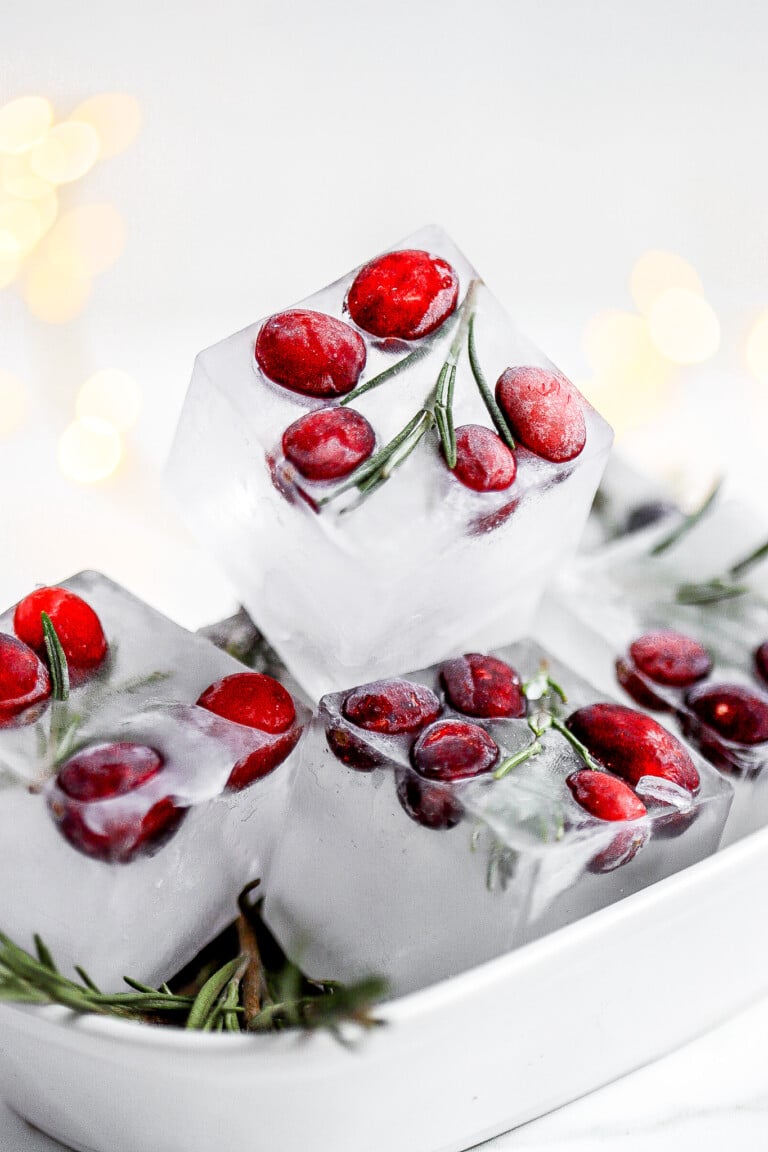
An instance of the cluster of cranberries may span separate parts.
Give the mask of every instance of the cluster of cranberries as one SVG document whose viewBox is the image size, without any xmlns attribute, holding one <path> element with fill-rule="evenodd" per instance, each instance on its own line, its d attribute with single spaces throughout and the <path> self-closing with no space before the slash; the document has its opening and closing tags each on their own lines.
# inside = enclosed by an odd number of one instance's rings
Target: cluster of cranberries
<svg viewBox="0 0 768 1152">
<path fill-rule="evenodd" d="M 646 633 L 631 644 L 627 655 L 616 662 L 617 678 L 629 695 L 644 707 L 651 710 L 676 712 L 684 732 L 717 767 L 732 772 L 736 767 L 732 745 L 746 749 L 768 741 L 768 694 L 742 684 L 709 680 L 713 668 L 712 659 L 706 648 L 694 639 L 671 629 Z M 768 642 L 764 642 L 753 654 L 755 674 L 768 685 Z"/>
<path fill-rule="evenodd" d="M 169 766 L 160 750 L 134 742 L 95 743 L 83 748 L 61 766 L 49 792 L 49 807 L 61 833 L 75 848 L 96 859 L 123 863 L 158 850 L 178 827 L 187 810 L 176 802 L 171 785 L 164 792 L 163 777 Z M 79 686 L 99 669 L 108 654 L 108 642 L 97 614 L 80 596 L 61 588 L 42 588 L 25 597 L 16 608 L 13 621 L 15 636 L 0 633 L 0 723 L 22 723 L 35 718 L 51 696 L 51 676 L 42 658 L 46 653 L 41 614 L 48 613 L 64 651 L 72 683 Z M 225 788 L 237 792 L 274 770 L 290 753 L 300 736 L 293 699 L 283 686 L 265 674 L 246 672 L 233 674 L 209 686 L 197 700 L 197 705 L 237 725 L 272 736 L 233 766 Z"/>
<path fill-rule="evenodd" d="M 261 327 L 255 345 L 255 359 L 264 376 L 280 386 L 318 400 L 332 401 L 351 392 L 358 384 L 368 356 L 360 330 L 381 341 L 419 341 L 437 330 L 457 309 L 459 276 L 447 262 L 420 249 L 392 251 L 371 261 L 358 272 L 348 292 L 345 308 L 355 326 L 326 314 L 306 309 L 294 309 L 271 316 Z M 574 459 L 584 448 L 586 431 L 581 397 L 567 379 L 555 370 L 527 367 L 506 369 L 497 382 L 496 397 L 517 441 L 539 457 L 559 463 Z M 370 422 L 351 408 L 334 405 L 309 412 L 288 427 L 282 437 L 283 456 L 303 478 L 312 481 L 334 481 L 346 477 L 372 455 L 377 440 Z M 452 472 L 463 485 L 477 492 L 502 491 L 512 486 L 518 469 L 514 454 L 491 428 L 466 424 L 456 429 L 456 464 Z"/>
</svg>

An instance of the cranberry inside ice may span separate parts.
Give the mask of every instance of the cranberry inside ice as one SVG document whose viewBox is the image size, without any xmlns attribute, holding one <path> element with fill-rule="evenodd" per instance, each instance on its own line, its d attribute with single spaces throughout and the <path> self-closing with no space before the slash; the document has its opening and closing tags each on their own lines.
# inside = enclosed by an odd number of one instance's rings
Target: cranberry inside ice
<svg viewBox="0 0 768 1152">
<path fill-rule="evenodd" d="M 557 370 L 528 366 L 508 368 L 497 381 L 496 398 L 509 423 L 516 440 L 538 456 L 555 463 L 570 461 L 583 451 L 586 441 L 586 427 L 583 399 L 577 389 Z"/>
<path fill-rule="evenodd" d="M 385 254 L 366 264 L 357 274 L 347 296 L 347 306 L 350 316 L 360 328 L 380 338 L 420 339 L 437 329 L 454 311 L 458 302 L 459 280 L 454 269 L 445 261 L 422 250 L 401 250 Z"/>
<path fill-rule="evenodd" d="M 294 727 L 296 712 L 292 695 L 277 681 L 263 673 L 245 672 L 233 674 L 209 686 L 198 699 L 197 705 L 231 722 L 282 738 L 266 742 L 235 764 L 226 783 L 229 791 L 238 791 L 270 773 L 286 759 L 298 741 L 300 730 Z"/>
<path fill-rule="evenodd" d="M 89 803 L 124 795 L 152 779 L 163 767 L 163 757 L 153 747 L 127 742 L 120 742 L 93 746 L 73 756 L 58 773 L 58 785 L 67 796 L 78 801 Z"/>
<path fill-rule="evenodd" d="M 515 480 L 517 469 L 515 456 L 494 431 L 481 425 L 470 424 L 458 427 L 455 432 L 456 442 L 456 463 L 452 474 L 466 487 L 479 492 L 501 491 L 510 487 Z"/>
<path fill-rule="evenodd" d="M 754 661 L 756 672 L 765 683 L 768 684 L 768 641 L 765 641 L 757 648 L 754 654 Z"/>
<path fill-rule="evenodd" d="M 687 687 L 708 675 L 712 667 L 711 656 L 697 640 L 672 630 L 648 632 L 633 642 L 630 647 L 630 655 L 638 670 L 654 682 L 673 687 Z"/>
<path fill-rule="evenodd" d="M 271 316 L 260 329 L 255 346 L 255 358 L 260 368 L 270 380 L 292 391 L 319 398 L 330 398 L 345 394 L 355 387 L 366 362 L 365 343 L 357 332 L 346 323 L 323 313 L 305 309 L 294 309 Z"/>
<path fill-rule="evenodd" d="M 768 741 L 768 697 L 739 684 L 709 684 L 690 690 L 686 702 L 696 716 L 725 739 L 747 745 L 753 745 Z"/>
<path fill-rule="evenodd" d="M 50 696 L 51 686 L 48 670 L 32 649 L 15 637 L 5 634 L 0 634 L 0 722 L 17 716 L 28 708 L 45 700 Z"/>
<path fill-rule="evenodd" d="M 307 480 L 322 481 L 338 479 L 349 474 L 370 456 L 375 446 L 375 433 L 369 422 L 358 412 L 350 408 L 332 407 L 307 414 L 290 425 L 283 434 L 282 445 L 285 456 Z"/>
<path fill-rule="evenodd" d="M 366 730 L 386 735 L 394 735 L 417 732 L 439 716 L 442 707 L 435 693 L 423 685 L 399 679 L 377 681 L 361 686 L 348 693 L 343 702 L 342 713 L 349 721 Z"/>
<path fill-rule="evenodd" d="M 108 649 L 108 642 L 98 616 L 87 602 L 71 591 L 55 587 L 44 587 L 33 592 L 19 602 L 14 613 L 14 629 L 18 637 L 41 655 L 46 651 L 41 615 L 44 611 L 50 617 L 62 646 L 70 669 L 79 670 L 89 670 L 95 668 L 103 661 Z"/>
<path fill-rule="evenodd" d="M 490 771 L 499 759 L 499 748 L 483 727 L 469 722 L 449 719 L 434 723 L 423 731 L 412 749 L 411 758 L 415 770 L 424 778 L 449 783 L 470 779 Z"/>
<path fill-rule="evenodd" d="M 456 826 L 463 818 L 463 807 L 455 794 L 456 790 L 439 783 L 426 781 L 418 776 L 414 771 L 400 769 L 396 774 L 396 793 L 401 806 L 411 819 L 426 828 L 433 830 L 446 830 Z"/>
<path fill-rule="evenodd" d="M 670 705 L 650 689 L 646 682 L 638 673 L 633 663 L 623 658 L 618 658 L 615 665 L 617 679 L 619 683 L 635 702 L 647 709 L 658 711 L 671 711 Z"/>
<path fill-rule="evenodd" d="M 519 675 L 511 666 L 498 658 L 477 653 L 468 653 L 461 657 L 447 661 L 441 667 L 440 676 L 448 701 L 455 709 L 471 716 L 482 718 L 501 717 L 518 718 L 526 715 L 526 702 Z"/>
<path fill-rule="evenodd" d="M 566 782 L 572 794 L 579 805 L 592 815 L 602 820 L 610 821 L 635 820 L 647 815 L 647 808 L 631 787 L 623 780 L 606 772 L 583 769 L 570 774 Z"/>
</svg>

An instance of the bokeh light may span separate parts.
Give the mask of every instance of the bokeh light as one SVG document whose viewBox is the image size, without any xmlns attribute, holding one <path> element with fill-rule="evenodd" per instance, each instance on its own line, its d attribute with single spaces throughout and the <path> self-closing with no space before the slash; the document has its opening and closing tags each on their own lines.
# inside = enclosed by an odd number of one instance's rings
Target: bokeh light
<svg viewBox="0 0 768 1152">
<path fill-rule="evenodd" d="M 8 199 L 0 202 L 0 232 L 5 232 L 12 236 L 22 256 L 29 252 L 37 242 L 42 234 L 43 229 L 40 214 L 34 202 Z"/>
<path fill-rule="evenodd" d="M 16 237 L 9 231 L 0 228 L 0 290 L 11 284 L 18 274 L 22 256 Z"/>
<path fill-rule="evenodd" d="M 749 370 L 761 384 L 768 386 L 768 308 L 756 320 L 748 336 L 746 346 L 746 359 Z"/>
<path fill-rule="evenodd" d="M 644 318 L 633 313 L 611 309 L 599 313 L 590 320 L 585 331 L 583 345 L 589 364 L 598 377 L 614 380 L 616 386 L 627 387 L 653 385 L 663 385 L 670 375 L 671 369 L 652 343 L 648 325 Z"/>
<path fill-rule="evenodd" d="M 134 426 L 140 414 L 142 403 L 141 393 L 138 385 L 134 379 L 126 373 L 115 369 L 108 369 L 97 372 L 85 381 L 79 390 L 76 402 L 76 413 L 79 418 L 96 417 L 106 420 L 120 430 L 125 431 Z"/>
<path fill-rule="evenodd" d="M 0 437 L 9 435 L 16 431 L 23 423 L 27 413 L 27 392 L 22 380 L 12 373 L 0 369 Z"/>
<path fill-rule="evenodd" d="M 31 96 L 13 100 L 0 107 L 0 152 L 13 154 L 23 152 L 35 145 L 48 131 L 53 121 L 53 108 L 46 98 Z"/>
<path fill-rule="evenodd" d="M 115 207 L 109 204 L 90 204 L 74 208 L 62 214 L 44 242 L 41 253 L 49 264 L 69 273 L 74 276 L 89 278 L 104 271 L 115 263 L 123 251 L 125 240 L 124 221 Z"/>
<path fill-rule="evenodd" d="M 703 295 L 703 287 L 696 271 L 692 265 L 682 257 L 672 252 L 660 250 L 651 250 L 642 255 L 635 264 L 630 276 L 630 290 L 634 301 L 641 313 L 648 313 L 658 297 L 671 288 L 677 288 Z"/>
<path fill-rule="evenodd" d="M 45 198 L 52 190 L 50 184 L 31 170 L 29 153 L 19 155 L 11 155 L 4 157 L 0 166 L 0 191 L 19 199 L 30 200 L 39 200 Z"/>
<path fill-rule="evenodd" d="M 90 124 L 67 121 L 53 127 L 40 142 L 35 145 L 30 154 L 30 165 L 33 172 L 41 178 L 55 185 L 69 183 L 82 177 L 92 168 L 98 158 L 100 145 L 97 132 Z"/>
<path fill-rule="evenodd" d="M 117 469 L 122 457 L 122 440 L 119 432 L 109 421 L 96 417 L 90 416 L 77 419 L 66 428 L 60 439 L 58 449 L 58 464 L 64 476 L 77 484 L 93 484 L 105 479 Z"/>
<path fill-rule="evenodd" d="M 22 286 L 22 294 L 31 313 L 39 319 L 49 324 L 62 324 L 71 321 L 82 312 L 89 300 L 91 289 L 90 279 L 68 268 L 51 263 L 39 254 L 35 254 L 26 265 Z"/>
<path fill-rule="evenodd" d="M 141 127 L 141 110 L 138 100 L 133 96 L 123 93 L 105 93 L 87 99 L 76 108 L 70 117 L 71 121 L 87 123 L 96 131 L 100 141 L 100 155 L 104 158 L 115 156 L 130 146 L 136 137 Z"/>
<path fill-rule="evenodd" d="M 711 305 L 697 293 L 685 288 L 668 288 L 655 300 L 648 313 L 648 326 L 653 343 L 660 353 L 671 361 L 681 365 L 701 363 L 711 358 L 718 350 L 720 343 L 720 326 L 718 318 Z"/>
</svg>

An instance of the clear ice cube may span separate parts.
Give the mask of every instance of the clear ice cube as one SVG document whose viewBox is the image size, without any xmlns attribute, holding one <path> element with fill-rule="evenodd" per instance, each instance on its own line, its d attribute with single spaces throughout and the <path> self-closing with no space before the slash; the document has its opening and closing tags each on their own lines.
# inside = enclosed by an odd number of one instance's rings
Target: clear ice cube
<svg viewBox="0 0 768 1152">
<path fill-rule="evenodd" d="M 248 881 L 263 874 L 285 812 L 296 743 L 310 714 L 298 701 L 292 726 L 276 736 L 224 718 L 194 703 L 209 685 L 246 668 L 202 637 L 186 631 L 98 573 L 82 573 L 59 584 L 82 598 L 97 612 L 110 646 L 103 664 L 72 688 L 67 701 L 48 700 L 45 705 L 6 719 L 0 728 L 0 867 L 7 879 L 0 902 L 0 928 L 23 946 L 31 946 L 34 932 L 44 939 L 65 972 L 80 963 L 104 990 L 119 989 L 124 975 L 155 984 L 176 972 L 235 917 L 237 894 Z M 163 768 L 136 787 L 106 798 L 74 799 L 59 786 L 61 768 L 82 754 L 112 743 L 136 745 L 159 753 Z M 254 765 L 267 758 L 274 768 L 238 791 L 231 786 L 230 776 L 250 756 Z M 13 634 L 12 609 L 0 616 L 0 633 Z"/>
<path fill-rule="evenodd" d="M 300 416 L 347 400 L 312 398 L 271 382 L 257 366 L 253 349 L 266 321 L 260 321 L 198 354 L 169 465 L 169 478 L 192 528 L 221 561 L 248 610 L 293 674 L 314 699 L 327 691 L 426 664 L 466 649 L 514 639 L 526 633 L 544 586 L 576 546 L 610 448 L 612 431 L 585 400 L 586 446 L 576 458 L 557 464 L 518 446 L 516 480 L 502 491 L 475 491 L 465 486 L 446 468 L 436 427 L 431 427 L 410 454 L 376 490 L 363 499 L 356 487 L 339 494 L 342 482 L 309 482 L 283 457 L 282 435 Z M 408 364 L 379 386 L 353 398 L 354 408 L 373 425 L 378 449 L 390 443 L 425 404 L 432 406 L 435 386 L 454 339 L 461 335 L 453 404 L 453 425 L 477 424 L 490 429 L 493 423 L 470 368 L 465 323 L 474 307 L 477 357 L 490 391 L 507 367 L 534 366 L 552 371 L 551 363 L 515 326 L 444 231 L 426 227 L 392 249 L 424 250 L 450 263 L 459 280 L 458 307 L 442 326 L 421 340 L 379 339 L 353 324 L 346 303 L 355 270 L 299 305 L 344 320 L 365 344 L 367 358 L 360 386 L 406 359 Z"/>
<path fill-rule="evenodd" d="M 449 785 L 427 780 L 411 766 L 416 733 L 388 737 L 351 724 L 346 693 L 325 697 L 304 743 L 292 790 L 288 821 L 268 874 L 266 918 L 291 956 L 313 976 L 353 980 L 373 973 L 386 977 L 394 994 L 406 993 L 490 959 L 613 902 L 705 857 L 717 848 L 731 799 L 730 786 L 700 758 L 695 758 L 702 785 L 695 796 L 658 777 L 643 776 L 636 786 L 649 811 L 640 819 L 614 822 L 595 818 L 576 803 L 565 780 L 585 763 L 560 732 L 550 728 L 539 738 L 544 748 L 498 779 L 492 774 Z M 569 698 L 560 715 L 605 697 L 529 640 L 496 652 L 526 679 L 535 677 L 544 661 Z M 535 738 L 527 719 L 472 719 L 494 738 L 505 758 L 522 752 Z M 440 698 L 441 718 L 461 717 L 442 692 L 438 666 L 407 676 L 408 682 L 428 685 Z M 529 703 L 529 715 L 540 727 L 539 705 Z"/>
</svg>

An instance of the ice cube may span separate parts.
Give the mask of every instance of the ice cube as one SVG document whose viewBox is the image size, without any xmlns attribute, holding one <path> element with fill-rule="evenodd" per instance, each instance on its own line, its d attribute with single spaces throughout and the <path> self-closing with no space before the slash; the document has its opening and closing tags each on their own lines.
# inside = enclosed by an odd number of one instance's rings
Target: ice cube
<svg viewBox="0 0 768 1152">
<path fill-rule="evenodd" d="M 168 978 L 235 917 L 237 894 L 247 882 L 263 874 L 285 811 L 295 748 L 310 712 L 271 679 L 250 672 L 204 638 L 188 633 L 98 573 L 83 573 L 58 585 L 83 600 L 96 614 L 109 648 L 95 667 L 77 668 L 84 642 L 52 608 L 62 645 L 71 649 L 71 689 L 66 702 L 47 695 L 29 708 L 11 712 L 9 680 L 0 678 L 6 709 L 0 729 L 0 867 L 8 880 L 0 897 L 0 928 L 19 943 L 30 947 L 34 932 L 41 935 L 65 971 L 80 963 L 105 990 L 119 989 L 124 975 L 153 984 Z M 23 652 L 13 628 L 26 635 L 32 625 L 12 610 L 0 617 L 0 643 Z M 263 721 L 257 711 L 258 693 L 266 693 L 271 718 Z M 245 699 L 254 710 L 237 710 Z"/>
<path fill-rule="evenodd" d="M 496 662 L 476 656 L 475 672 L 468 676 L 466 662 L 456 661 L 452 678 L 442 665 L 393 681 L 325 697 L 302 748 L 302 758 L 294 778 L 288 819 L 268 875 L 266 917 L 290 955 L 312 976 L 351 980 L 373 973 L 386 977 L 394 994 L 408 992 L 492 958 L 612 902 L 698 860 L 716 850 L 731 799 L 730 786 L 700 758 L 680 758 L 700 779 L 695 794 L 675 780 L 653 775 L 644 744 L 624 773 L 640 772 L 633 787 L 609 773 L 589 769 L 568 738 L 546 721 L 553 715 L 559 723 L 599 698 L 594 689 L 530 640 L 499 650 Z M 618 791 L 618 800 L 634 818 L 611 820 L 596 817 L 570 791 L 597 783 Z M 516 680 L 501 675 L 507 661 L 526 683 L 527 704 Z M 567 706 L 540 673 L 544 661 L 551 680 L 567 692 Z M 500 750 L 489 772 L 485 756 L 488 742 Z M 537 740 L 542 751 L 525 756 Z M 470 739 L 456 732 L 470 724 Z"/>
<path fill-rule="evenodd" d="M 315 698 L 332 689 L 432 662 L 451 653 L 524 635 L 546 583 L 575 548 L 610 448 L 612 431 L 535 346 L 521 334 L 444 231 L 427 227 L 396 246 L 382 261 L 350 273 L 285 313 L 260 321 L 198 355 L 170 461 L 169 477 L 191 526 L 220 559 L 248 610 L 299 682 Z M 467 356 L 471 316 L 474 349 L 495 418 L 507 437 L 511 421 L 518 445 L 513 459 L 498 436 Z M 440 441 L 450 444 L 449 420 L 456 430 L 457 468 L 449 471 Z M 446 414 L 450 372 L 440 375 L 445 363 L 456 365 L 451 417 Z M 500 412 L 492 394 L 504 375 L 499 392 L 509 417 Z M 411 257 L 428 267 L 423 276 L 410 268 Z M 390 263 L 405 258 L 403 277 Z"/>
</svg>

